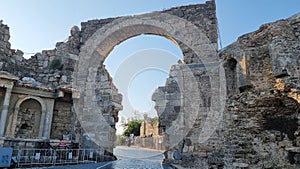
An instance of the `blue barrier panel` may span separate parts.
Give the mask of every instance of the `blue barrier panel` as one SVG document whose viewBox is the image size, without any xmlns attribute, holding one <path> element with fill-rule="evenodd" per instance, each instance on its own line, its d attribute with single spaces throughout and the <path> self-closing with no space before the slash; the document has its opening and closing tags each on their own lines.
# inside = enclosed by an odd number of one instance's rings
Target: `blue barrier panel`
<svg viewBox="0 0 300 169">
<path fill-rule="evenodd" d="M 11 160 L 13 149 L 8 147 L 7 148 L 3 147 L 0 147 L 0 167 L 10 167 L 11 163 Z"/>
</svg>

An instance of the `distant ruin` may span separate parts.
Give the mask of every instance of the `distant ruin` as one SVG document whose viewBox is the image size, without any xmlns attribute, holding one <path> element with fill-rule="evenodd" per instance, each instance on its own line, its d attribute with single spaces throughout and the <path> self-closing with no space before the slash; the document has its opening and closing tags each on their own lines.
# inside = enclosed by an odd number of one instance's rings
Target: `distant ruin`
<svg viewBox="0 0 300 169">
<path fill-rule="evenodd" d="M 300 168 L 300 162 L 300 38 L 300 14 L 276 22 L 263 25 L 256 31 L 239 37 L 237 41 L 218 52 L 218 33 L 215 1 L 211 0 L 203 4 L 178 7 L 163 11 L 140 15 L 94 20 L 81 23 L 81 28 L 74 26 L 71 31 L 67 42 L 58 42 L 54 50 L 45 50 L 36 54 L 27 60 L 23 58 L 23 51 L 11 49 L 9 41 L 9 26 L 0 23 L 0 105 L 1 109 L 0 124 L 0 146 L 19 148 L 40 148 L 42 143 L 58 144 L 62 140 L 75 147 L 82 148 L 100 148 L 108 161 L 114 158 L 111 152 L 115 145 L 115 124 L 118 120 L 118 113 L 122 108 L 122 96 L 112 82 L 112 79 L 102 63 L 115 46 L 127 39 L 143 34 L 151 34 L 165 37 L 177 44 L 183 52 L 184 62 L 172 66 L 165 86 L 157 88 L 151 99 L 156 102 L 155 108 L 159 116 L 158 134 L 164 139 L 165 163 L 191 168 Z"/>
</svg>

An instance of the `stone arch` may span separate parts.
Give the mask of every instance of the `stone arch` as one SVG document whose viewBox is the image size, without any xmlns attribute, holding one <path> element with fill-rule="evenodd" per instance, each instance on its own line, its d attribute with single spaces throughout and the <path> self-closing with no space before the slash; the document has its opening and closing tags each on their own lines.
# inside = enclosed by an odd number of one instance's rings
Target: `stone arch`
<svg viewBox="0 0 300 169">
<path fill-rule="evenodd" d="M 102 64 L 105 59 L 115 46 L 132 37 L 144 34 L 150 34 L 162 36 L 168 38 L 180 47 L 184 45 L 193 51 L 201 61 L 197 62 L 208 63 L 218 62 L 217 48 L 217 44 L 209 40 L 203 29 L 186 20 L 170 14 L 162 13 L 153 13 L 144 15 L 124 17 L 117 19 L 105 25 L 97 30 L 85 43 L 81 50 L 79 57 L 73 76 L 73 84 L 82 97 L 74 98 L 74 104 L 78 119 L 84 127 L 87 132 L 103 131 L 107 131 L 107 126 L 104 126 L 105 120 L 94 112 L 101 112 L 96 103 L 95 92 L 93 88 L 99 64 Z M 110 147 L 111 143 L 105 142 L 104 135 L 97 136 L 93 134 L 89 136 L 99 145 L 100 143 L 102 147 Z M 94 121 L 95 123 L 91 125 Z"/>
<path fill-rule="evenodd" d="M 87 60 L 93 58 L 98 59 L 96 63 L 99 63 L 99 61 L 103 61 L 114 47 L 124 41 L 132 37 L 137 36 L 143 34 L 151 34 L 160 36 L 165 37 L 172 41 L 181 48 L 181 43 L 187 46 L 197 54 L 197 56 L 201 58 L 203 62 L 210 62 L 219 60 L 216 56 L 217 52 L 217 44 L 211 42 L 207 36 L 202 29 L 196 26 L 190 22 L 186 20 L 173 15 L 161 13 L 152 13 L 143 15 L 131 17 L 125 17 L 117 19 L 110 23 L 97 30 L 87 41 L 81 50 L 79 61 L 83 59 Z"/>
<path fill-rule="evenodd" d="M 38 138 L 42 138 L 44 133 L 44 127 L 46 111 L 46 105 L 42 98 L 34 96 L 26 96 L 28 97 L 21 98 L 17 101 L 15 106 L 13 115 L 13 119 L 10 126 L 10 135 L 13 136 L 15 135 L 16 126 L 18 115 L 20 111 L 20 106 L 26 101 L 31 99 L 36 101 L 40 104 L 41 108 L 41 119 L 39 127 Z"/>
</svg>

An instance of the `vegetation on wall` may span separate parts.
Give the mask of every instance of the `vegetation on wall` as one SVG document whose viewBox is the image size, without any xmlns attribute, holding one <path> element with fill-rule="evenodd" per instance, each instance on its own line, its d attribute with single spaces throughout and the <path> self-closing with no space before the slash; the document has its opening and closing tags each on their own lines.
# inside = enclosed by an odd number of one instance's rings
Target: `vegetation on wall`
<svg viewBox="0 0 300 169">
<path fill-rule="evenodd" d="M 59 59 L 54 59 L 50 64 L 49 68 L 53 70 L 57 69 L 58 70 L 62 70 L 63 66 L 61 59 L 57 58 Z"/>
</svg>

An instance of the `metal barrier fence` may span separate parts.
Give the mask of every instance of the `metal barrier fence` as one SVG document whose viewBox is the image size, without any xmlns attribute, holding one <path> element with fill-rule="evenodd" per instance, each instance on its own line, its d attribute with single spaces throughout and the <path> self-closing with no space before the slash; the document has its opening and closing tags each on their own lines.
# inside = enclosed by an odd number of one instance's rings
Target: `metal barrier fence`
<svg viewBox="0 0 300 169">
<path fill-rule="evenodd" d="M 71 164 L 77 164 L 88 163 L 104 161 L 104 151 L 99 149 L 55 149 L 57 150 L 51 149 L 17 149 L 13 150 L 12 160 L 16 167 L 20 167 L 25 166 L 29 167 L 44 166 L 64 165 Z"/>
</svg>

